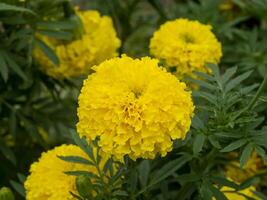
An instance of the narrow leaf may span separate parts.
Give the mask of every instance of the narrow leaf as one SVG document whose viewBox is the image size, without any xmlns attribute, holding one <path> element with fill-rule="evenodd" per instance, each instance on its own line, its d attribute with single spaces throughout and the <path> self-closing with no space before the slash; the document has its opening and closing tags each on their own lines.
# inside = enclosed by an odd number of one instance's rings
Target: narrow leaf
<svg viewBox="0 0 267 200">
<path fill-rule="evenodd" d="M 193 149 L 193 153 L 196 154 L 200 152 L 202 150 L 206 137 L 204 134 L 199 134 L 194 138 Z"/>
<path fill-rule="evenodd" d="M 235 141 L 230 144 L 221 150 L 221 152 L 229 152 L 239 148 L 247 143 L 247 140 L 245 139 L 242 139 Z"/>
</svg>

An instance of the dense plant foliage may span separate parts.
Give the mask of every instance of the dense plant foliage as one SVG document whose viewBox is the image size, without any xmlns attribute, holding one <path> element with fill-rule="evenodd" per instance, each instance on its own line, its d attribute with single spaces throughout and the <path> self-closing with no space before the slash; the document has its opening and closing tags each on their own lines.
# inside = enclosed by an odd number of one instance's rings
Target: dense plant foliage
<svg viewBox="0 0 267 200">
<path fill-rule="evenodd" d="M 267 199 L 267 153 L 267 111 L 267 42 L 266 38 L 267 0 L 91 0 L 0 0 L 0 199 L 50 199 L 54 200 L 73 199 L 117 200 L 129 199 L 133 200 L 212 199 L 224 200 L 245 199 Z M 64 67 L 59 76 L 52 75 L 45 70 L 48 65 L 50 69 Z M 181 63 L 189 72 L 181 71 Z M 145 56 L 156 57 L 160 59 L 140 58 Z M 91 13 L 84 18 L 80 12 Z M 171 27 L 162 31 L 166 23 Z M 69 76 L 71 67 L 73 76 Z"/>
</svg>

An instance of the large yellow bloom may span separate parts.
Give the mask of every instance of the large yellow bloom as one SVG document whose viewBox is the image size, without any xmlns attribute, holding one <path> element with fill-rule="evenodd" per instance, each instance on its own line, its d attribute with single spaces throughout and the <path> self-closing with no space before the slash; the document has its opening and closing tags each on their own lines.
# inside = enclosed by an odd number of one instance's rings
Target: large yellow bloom
<svg viewBox="0 0 267 200">
<path fill-rule="evenodd" d="M 92 172 L 97 174 L 95 167 L 91 166 L 74 163 L 66 162 L 58 158 L 57 156 L 79 156 L 87 158 L 84 152 L 78 147 L 74 145 L 62 145 L 47 152 L 43 153 L 40 159 L 36 162 L 32 164 L 30 170 L 30 174 L 27 178 L 25 183 L 26 195 L 26 200 L 75 200 L 70 193 L 70 191 L 77 194 L 75 182 L 76 178 L 73 176 L 64 174 L 65 171 L 73 171 L 84 170 Z"/>
<path fill-rule="evenodd" d="M 113 57 L 117 55 L 116 51 L 120 45 L 120 41 L 117 37 L 111 18 L 106 16 L 101 17 L 97 11 L 78 11 L 78 15 L 82 21 L 84 29 L 84 33 L 81 38 L 70 42 L 57 41 L 48 37 L 40 37 L 50 48 L 54 50 L 60 61 L 60 65 L 56 66 L 44 53 L 41 49 L 37 48 L 34 51 L 34 56 L 41 66 L 42 69 L 49 75 L 55 78 L 65 78 L 78 76 L 82 74 L 88 74 L 88 73 L 93 65 L 98 64 L 106 59 Z"/>
<path fill-rule="evenodd" d="M 95 73 L 91 75 L 84 82 L 79 99 L 78 115 L 79 121 L 77 125 L 78 133 L 82 136 L 86 136 L 89 141 L 94 139 L 99 136 L 100 140 L 99 143 L 104 153 L 113 155 L 118 159 L 122 159 L 124 155 L 129 155 L 131 159 L 142 158 L 154 158 L 157 153 L 163 156 L 172 149 L 172 140 L 179 138 L 184 138 L 189 129 L 191 122 L 191 118 L 194 108 L 190 92 L 186 91 L 186 85 L 175 77 L 162 68 L 158 66 L 158 60 L 147 57 L 139 59 L 133 59 L 124 55 L 122 58 L 115 58 L 104 62 L 99 65 L 94 67 Z"/>
<path fill-rule="evenodd" d="M 218 63 L 222 55 L 221 45 L 218 41 L 215 36 L 211 31 L 212 26 L 202 24 L 197 21 L 190 21 L 187 19 L 177 19 L 173 21 L 169 21 L 162 25 L 161 25 L 160 29 L 155 32 L 150 42 L 150 50 L 151 54 L 157 58 L 161 59 L 166 62 L 169 67 L 176 67 L 177 75 L 182 78 L 185 75 L 192 75 L 192 71 L 197 71 L 208 72 L 208 68 L 205 67 L 205 63 L 209 62 L 212 63 Z"/>
</svg>

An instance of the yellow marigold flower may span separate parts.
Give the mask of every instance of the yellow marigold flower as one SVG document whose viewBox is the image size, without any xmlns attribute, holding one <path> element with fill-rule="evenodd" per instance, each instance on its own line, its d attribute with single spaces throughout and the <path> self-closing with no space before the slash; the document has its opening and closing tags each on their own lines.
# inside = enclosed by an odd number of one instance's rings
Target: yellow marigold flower
<svg viewBox="0 0 267 200">
<path fill-rule="evenodd" d="M 253 176 L 263 168 L 264 164 L 262 160 L 257 154 L 256 152 L 253 152 L 250 158 L 247 162 L 243 168 L 240 168 L 240 163 L 237 161 L 233 161 L 229 163 L 226 167 L 226 176 L 230 178 L 236 182 L 241 183 Z M 229 156 L 231 156 L 236 157 L 236 154 L 233 154 Z"/>
<path fill-rule="evenodd" d="M 84 170 L 92 172 L 96 174 L 98 173 L 94 166 L 91 166 L 74 163 L 67 162 L 60 159 L 56 156 L 78 156 L 82 157 L 87 158 L 86 154 L 77 146 L 73 145 L 62 145 L 42 154 L 40 159 L 36 162 L 31 165 L 30 171 L 30 175 L 28 176 L 24 186 L 26 190 L 26 199 L 29 200 L 75 200 L 70 193 L 70 191 L 77 194 L 75 182 L 76 178 L 75 176 L 66 175 L 64 172 L 67 171 L 73 171 Z"/>
<path fill-rule="evenodd" d="M 60 62 L 59 66 L 55 65 L 44 53 L 41 49 L 37 48 L 34 51 L 34 56 L 41 66 L 42 69 L 49 75 L 55 78 L 65 78 L 78 76 L 82 74 L 88 74 L 88 73 L 93 65 L 98 64 L 106 59 L 108 59 L 117 56 L 116 50 L 120 47 L 120 41 L 117 37 L 111 18 L 107 16 L 102 16 L 96 11 L 78 11 L 78 15 L 82 21 L 84 29 L 84 33 L 80 38 L 70 42 L 62 41 L 55 40 L 48 37 L 41 37 L 42 40 L 55 52 L 58 57 Z"/>
<path fill-rule="evenodd" d="M 214 35 L 211 30 L 213 28 L 209 25 L 202 24 L 197 21 L 191 21 L 187 19 L 177 19 L 173 21 L 169 21 L 162 25 L 161 25 L 160 29 L 155 32 L 150 42 L 150 50 L 151 54 L 157 58 L 161 59 L 166 62 L 167 66 L 172 67 L 176 67 L 176 70 L 178 77 L 182 77 L 185 75 L 192 75 L 192 71 L 208 72 L 210 70 L 205 67 L 205 63 L 219 63 L 220 59 L 222 55 L 221 45 Z"/>
<path fill-rule="evenodd" d="M 253 191 L 257 190 L 254 188 L 256 187 L 251 186 L 247 188 L 243 189 L 245 190 L 235 191 L 235 189 L 225 186 L 223 186 L 220 190 L 222 191 L 227 198 L 229 200 L 247 200 L 247 198 L 245 196 L 252 198 L 256 200 L 261 200 L 256 196 L 254 195 Z M 213 198 L 214 200 L 216 199 L 214 198 Z"/>
<path fill-rule="evenodd" d="M 94 140 L 97 136 L 100 139 L 99 144 L 103 152 L 113 156 L 117 159 L 121 160 L 124 155 L 129 155 L 131 159 L 142 158 L 154 158 L 157 153 L 165 156 L 167 152 L 172 151 L 172 140 L 180 138 L 184 138 L 190 127 L 191 122 L 191 118 L 194 108 L 190 92 L 186 91 L 186 87 L 185 83 L 181 82 L 174 76 L 162 68 L 158 66 L 158 60 L 147 57 L 139 59 L 133 59 L 124 55 L 120 58 L 116 58 L 108 60 L 93 68 L 96 72 L 88 77 L 84 82 L 79 99 L 78 115 L 79 121 L 77 125 L 78 133 L 82 136 L 86 136 L 89 141 Z"/>
</svg>

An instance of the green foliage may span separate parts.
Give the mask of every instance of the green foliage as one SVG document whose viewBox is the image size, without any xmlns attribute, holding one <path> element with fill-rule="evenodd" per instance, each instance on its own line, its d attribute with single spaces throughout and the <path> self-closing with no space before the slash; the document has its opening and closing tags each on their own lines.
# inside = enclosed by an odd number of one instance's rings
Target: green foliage
<svg viewBox="0 0 267 200">
<path fill-rule="evenodd" d="M 232 161 L 228 154 L 235 153 L 238 157 L 240 166 L 244 167 L 254 151 L 266 162 L 267 138 L 266 114 L 267 102 L 266 86 L 267 82 L 266 32 L 267 0 L 233 0 L 228 10 L 223 8 L 224 0 L 167 0 L 94 0 L 90 1 L 76 0 L 75 3 L 85 9 L 92 8 L 112 17 L 122 44 L 120 52 L 136 57 L 149 55 L 149 40 L 157 28 L 166 21 L 180 17 L 184 17 L 212 25 L 213 31 L 222 43 L 224 56 L 219 67 L 209 63 L 212 73 L 208 74 L 194 72 L 200 79 L 188 79 L 188 82 L 198 87 L 193 93 L 196 110 L 190 132 L 184 141 L 175 141 L 173 150 L 165 157 L 152 160 L 139 160 L 133 161 L 126 157 L 123 163 L 109 159 L 102 165 L 97 140 L 89 145 L 84 138 L 79 138 L 73 130 L 76 122 L 76 108 L 78 89 L 82 80 L 56 80 L 43 73 L 37 61 L 32 55 L 33 50 L 37 45 L 56 65 L 60 62 L 53 50 L 36 36 L 43 35 L 67 42 L 80 36 L 82 28 L 72 6 L 68 0 L 27 0 L 23 1 L 13 0 L 2 0 L 0 4 L 0 161 L 0 185 L 12 186 L 16 194 L 16 199 L 24 198 L 25 194 L 23 183 L 31 163 L 38 158 L 41 152 L 58 144 L 69 142 L 72 134 L 73 141 L 86 153 L 87 158 L 76 156 L 58 157 L 67 162 L 77 163 L 96 168 L 96 173 L 85 171 L 69 171 L 64 173 L 76 177 L 77 193 L 72 194 L 76 199 L 115 200 L 155 200 L 209 200 L 214 198 L 221 200 L 227 199 L 219 189 L 224 186 L 230 187 L 237 193 L 251 185 L 257 185 L 257 191 L 253 192 L 261 199 L 267 199 L 267 184 L 263 181 L 266 174 L 266 168 L 241 183 L 236 183 L 224 175 L 224 167 Z"/>
</svg>

